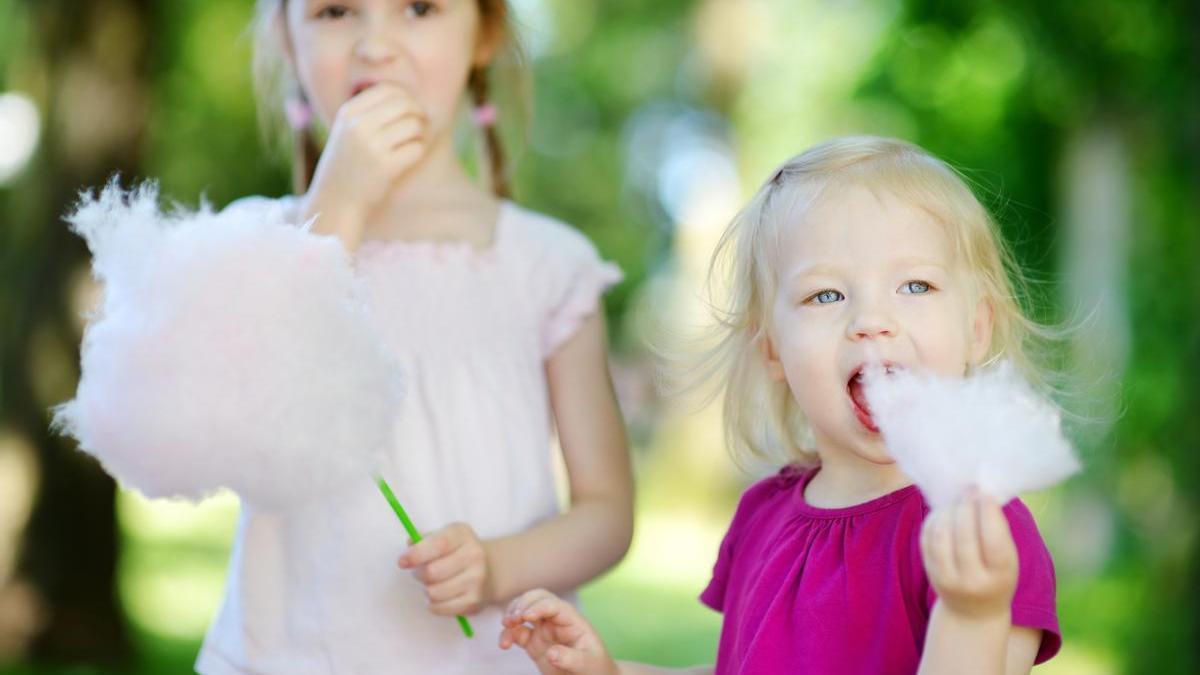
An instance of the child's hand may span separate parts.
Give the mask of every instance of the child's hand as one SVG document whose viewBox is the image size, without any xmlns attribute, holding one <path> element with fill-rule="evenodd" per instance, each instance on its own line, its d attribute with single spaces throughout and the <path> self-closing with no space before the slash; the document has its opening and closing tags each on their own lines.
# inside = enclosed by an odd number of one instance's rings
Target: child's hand
<svg viewBox="0 0 1200 675">
<path fill-rule="evenodd" d="M 430 611 L 435 614 L 448 616 L 473 614 L 491 602 L 490 572 L 486 547 L 470 526 L 462 523 L 455 523 L 425 537 L 399 557 L 398 564 L 402 569 L 412 569 L 417 579 L 425 586 Z"/>
<path fill-rule="evenodd" d="M 414 98 L 400 86 L 387 82 L 377 84 L 355 95 L 340 107 L 331 125 L 329 139 L 323 151 L 309 192 L 312 203 L 308 209 L 310 213 L 320 212 L 326 216 L 334 216 L 349 211 L 354 217 L 363 218 L 382 201 L 392 183 L 422 158 L 425 152 L 427 116 Z"/>
<path fill-rule="evenodd" d="M 921 535 L 921 549 L 926 571 L 939 599 L 946 609 L 960 616 L 975 618 L 1008 616 L 1018 577 L 1018 556 L 1008 523 L 1000 504 L 973 491 L 955 503 L 932 511 L 925 520 Z"/>
<path fill-rule="evenodd" d="M 511 603 L 502 621 L 505 627 L 500 636 L 499 647 L 509 649 L 515 644 L 523 648 L 544 675 L 560 675 L 566 673 L 585 675 L 617 675 L 619 670 L 592 626 L 580 614 L 575 607 L 546 591 L 538 589 L 524 594 Z"/>
</svg>

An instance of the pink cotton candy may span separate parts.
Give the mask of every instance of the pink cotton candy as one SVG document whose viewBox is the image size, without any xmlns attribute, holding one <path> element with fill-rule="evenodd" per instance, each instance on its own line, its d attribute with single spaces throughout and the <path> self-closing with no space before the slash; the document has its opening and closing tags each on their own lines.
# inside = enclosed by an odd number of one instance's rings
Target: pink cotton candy
<svg viewBox="0 0 1200 675">
<path fill-rule="evenodd" d="M 314 235 L 268 208 L 160 212 L 156 187 L 149 184 L 127 193 L 111 182 L 98 197 L 88 193 L 68 219 L 93 252 L 93 274 L 103 285 L 103 304 L 86 329 L 81 352 L 81 378 L 75 399 L 56 408 L 55 424 L 77 439 L 82 450 L 96 457 L 114 477 L 148 496 L 201 499 L 224 487 L 261 508 L 282 508 L 358 482 L 366 484 L 392 441 L 392 425 L 402 392 L 400 369 L 379 339 L 346 251 L 334 238 Z"/>
<path fill-rule="evenodd" d="M 878 425 L 888 449 L 902 471 L 916 483 L 934 508 L 954 501 L 972 484 L 1003 504 L 1023 492 L 1049 487 L 1078 471 L 1080 467 L 1069 442 L 1063 436 L 1059 414 L 1053 405 L 1035 392 L 1007 362 L 964 379 L 941 378 L 902 370 L 888 374 L 877 368 L 866 369 L 866 392 L 873 418 Z"/>
</svg>

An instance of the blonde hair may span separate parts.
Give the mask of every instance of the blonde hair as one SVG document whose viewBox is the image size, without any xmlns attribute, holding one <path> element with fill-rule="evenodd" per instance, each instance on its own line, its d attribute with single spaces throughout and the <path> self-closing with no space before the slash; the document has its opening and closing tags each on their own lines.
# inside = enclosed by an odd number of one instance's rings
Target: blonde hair
<svg viewBox="0 0 1200 675">
<path fill-rule="evenodd" d="M 723 395 L 723 414 L 728 447 L 736 462 L 744 468 L 753 462 L 817 464 L 809 426 L 785 382 L 772 379 L 766 371 L 761 342 L 770 323 L 777 276 L 776 253 L 784 225 L 795 221 L 801 209 L 832 189 L 850 183 L 883 190 L 924 211 L 947 228 L 963 266 L 970 274 L 979 298 L 989 302 L 993 313 L 993 331 L 985 365 L 1005 358 L 1038 389 L 1050 393 L 1049 372 L 1042 362 L 1043 346 L 1060 338 L 1056 331 L 1029 318 L 1020 306 L 1027 285 L 1009 248 L 1004 243 L 992 218 L 961 176 L 948 165 L 917 146 L 894 138 L 840 137 L 817 145 L 783 163 L 728 225 L 713 254 L 708 281 L 710 305 L 715 322 L 702 350 L 685 359 L 689 366 L 676 383 L 676 390 L 696 389 L 706 382 L 717 382 Z M 727 294 L 719 301 L 713 285 L 724 280 Z"/>
<path fill-rule="evenodd" d="M 297 194 L 305 192 L 312 180 L 321 149 L 310 127 L 293 131 L 287 123 L 285 107 L 288 97 L 304 97 L 287 56 L 288 39 L 285 10 L 288 0 L 257 0 L 253 27 L 254 39 L 254 81 L 259 104 L 260 123 L 271 144 L 290 145 L 293 171 L 293 187 Z M 502 79 L 509 90 L 503 106 L 512 114 L 504 116 L 523 124 L 529 105 L 529 79 L 522 51 L 513 28 L 511 12 L 506 0 L 477 0 L 483 32 L 498 44 L 496 55 L 487 66 L 472 69 L 466 86 L 474 104 L 480 106 L 492 104 L 495 92 L 494 80 Z M 511 196 L 509 161 L 496 125 L 487 125 L 481 130 L 484 144 L 481 171 L 499 197 Z"/>
</svg>

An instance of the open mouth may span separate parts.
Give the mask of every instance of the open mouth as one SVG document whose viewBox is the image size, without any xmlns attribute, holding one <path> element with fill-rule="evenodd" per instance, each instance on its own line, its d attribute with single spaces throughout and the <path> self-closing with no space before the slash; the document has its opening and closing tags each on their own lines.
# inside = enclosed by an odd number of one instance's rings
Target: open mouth
<svg viewBox="0 0 1200 675">
<path fill-rule="evenodd" d="M 863 426 L 871 433 L 879 433 L 879 428 L 873 418 L 865 392 L 865 371 L 871 364 L 862 364 L 853 371 L 847 383 L 847 390 L 856 417 Z M 891 374 L 900 368 L 896 365 L 886 361 L 880 364 L 883 369 L 884 374 Z"/>
</svg>

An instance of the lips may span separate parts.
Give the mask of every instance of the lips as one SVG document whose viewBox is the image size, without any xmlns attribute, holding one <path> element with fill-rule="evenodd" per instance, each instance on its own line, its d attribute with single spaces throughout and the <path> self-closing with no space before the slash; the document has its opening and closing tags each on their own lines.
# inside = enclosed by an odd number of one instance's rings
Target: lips
<svg viewBox="0 0 1200 675">
<path fill-rule="evenodd" d="M 869 404 L 866 397 L 864 385 L 865 381 L 864 370 L 877 365 L 884 369 L 885 374 L 889 374 L 902 367 L 890 361 L 884 361 L 877 364 L 869 363 L 861 364 L 852 371 L 847 383 L 847 391 L 856 417 L 863 426 L 871 433 L 879 433 L 879 429 L 872 416 Z"/>
<path fill-rule="evenodd" d="M 363 80 L 355 83 L 351 90 L 351 97 L 355 96 L 377 84 L 378 82 L 374 80 Z"/>
</svg>

